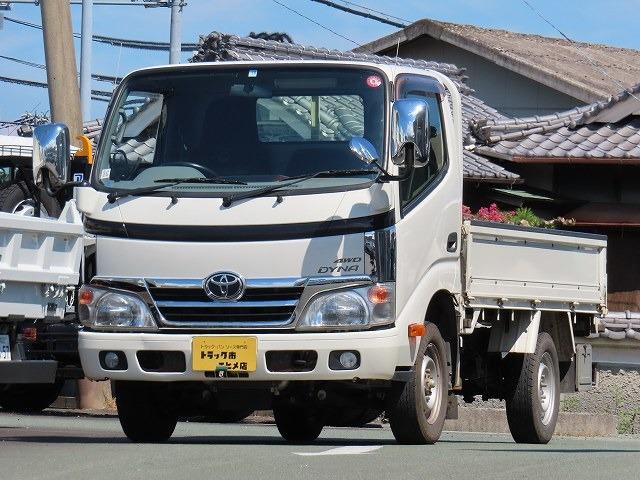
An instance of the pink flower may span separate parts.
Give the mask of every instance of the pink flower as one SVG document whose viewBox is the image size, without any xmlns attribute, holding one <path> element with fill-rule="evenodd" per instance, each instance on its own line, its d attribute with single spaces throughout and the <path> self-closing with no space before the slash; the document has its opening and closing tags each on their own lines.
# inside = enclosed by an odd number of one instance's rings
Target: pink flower
<svg viewBox="0 0 640 480">
<path fill-rule="evenodd" d="M 500 211 L 495 203 L 491 203 L 489 207 L 483 207 L 478 210 L 477 215 L 477 219 L 484 220 L 496 222 L 504 222 L 505 218 L 504 219 L 504 214 Z"/>
</svg>

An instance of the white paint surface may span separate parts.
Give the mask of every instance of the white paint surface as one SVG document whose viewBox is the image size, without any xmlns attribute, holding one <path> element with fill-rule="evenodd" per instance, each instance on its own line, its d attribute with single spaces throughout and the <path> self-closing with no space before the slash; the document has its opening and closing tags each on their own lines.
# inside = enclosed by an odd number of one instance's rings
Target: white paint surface
<svg viewBox="0 0 640 480">
<path fill-rule="evenodd" d="M 294 452 L 294 454 L 301 456 L 318 456 L 341 455 L 352 455 L 367 454 L 382 448 L 382 446 L 344 446 L 342 447 L 338 447 L 323 451 L 319 452 Z"/>
</svg>

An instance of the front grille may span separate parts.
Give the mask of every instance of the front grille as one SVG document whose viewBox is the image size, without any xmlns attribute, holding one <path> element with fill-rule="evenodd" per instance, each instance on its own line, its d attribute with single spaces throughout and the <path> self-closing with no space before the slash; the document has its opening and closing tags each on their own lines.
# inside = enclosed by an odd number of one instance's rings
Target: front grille
<svg viewBox="0 0 640 480">
<path fill-rule="evenodd" d="M 227 302 L 210 300 L 201 286 L 181 287 L 149 285 L 149 291 L 163 319 L 165 326 L 176 327 L 212 328 L 281 327 L 290 324 L 293 320 L 293 315 L 303 290 L 303 286 L 268 286 L 252 287 L 248 286 L 240 300 Z"/>
</svg>

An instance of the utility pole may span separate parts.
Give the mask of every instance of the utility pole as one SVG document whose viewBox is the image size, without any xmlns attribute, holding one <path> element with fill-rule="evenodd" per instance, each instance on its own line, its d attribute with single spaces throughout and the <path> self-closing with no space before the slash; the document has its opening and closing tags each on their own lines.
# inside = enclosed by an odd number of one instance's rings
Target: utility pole
<svg viewBox="0 0 640 480">
<path fill-rule="evenodd" d="M 92 42 L 93 18 L 93 0 L 82 0 L 81 48 L 80 83 L 80 91 L 82 114 L 83 120 L 86 121 L 91 118 L 91 54 L 92 50 L 91 46 Z"/>
<path fill-rule="evenodd" d="M 75 54 L 72 32 L 70 5 L 70 0 L 40 0 L 47 74 L 47 78 L 51 115 L 53 121 L 65 123 L 69 128 L 72 145 L 81 146 L 78 138 L 82 133 L 82 121 Z M 92 382 L 86 379 L 78 380 L 79 408 L 100 409 L 105 408 L 105 397 L 108 392 L 109 384 L 105 382 Z"/>
<path fill-rule="evenodd" d="M 53 122 L 63 122 L 69 127 L 72 145 L 80 146 L 77 138 L 82 132 L 82 120 L 80 108 L 80 99 L 77 80 L 77 72 L 75 54 L 72 33 L 70 6 L 69 0 L 46 0 L 40 2 L 47 73 L 47 79 L 51 114 Z"/>
<path fill-rule="evenodd" d="M 176 64 L 180 63 L 181 57 L 181 45 L 182 23 L 182 0 L 172 0 L 171 5 L 170 41 L 170 49 L 169 64 Z"/>
</svg>

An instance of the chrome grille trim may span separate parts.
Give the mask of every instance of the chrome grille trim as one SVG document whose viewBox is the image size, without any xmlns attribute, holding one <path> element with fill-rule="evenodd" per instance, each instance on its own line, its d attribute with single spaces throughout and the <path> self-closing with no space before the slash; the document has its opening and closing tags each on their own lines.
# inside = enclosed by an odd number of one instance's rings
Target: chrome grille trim
<svg viewBox="0 0 640 480">
<path fill-rule="evenodd" d="M 245 279 L 246 288 L 256 289 L 263 288 L 287 288 L 304 286 L 306 282 L 307 278 L 277 278 L 275 279 Z M 149 287 L 162 288 L 201 288 L 205 279 L 170 279 L 144 278 Z"/>
<path fill-rule="evenodd" d="M 247 289 L 244 296 L 274 295 L 283 298 L 275 300 L 259 299 L 227 301 L 190 300 L 183 301 L 166 299 L 156 300 L 153 295 L 166 289 L 168 293 L 172 291 L 183 291 L 186 296 L 199 296 L 202 289 L 202 295 L 206 297 L 203 288 L 203 279 L 134 278 L 128 277 L 94 277 L 90 283 L 105 287 L 132 291 L 146 302 L 154 315 L 161 330 L 178 329 L 215 330 L 290 330 L 294 329 L 308 302 L 317 295 L 327 291 L 369 285 L 373 283 L 371 276 L 356 276 L 324 277 L 246 279 Z M 198 313 L 197 310 L 228 311 L 232 312 L 228 316 L 229 321 L 189 320 L 185 318 L 197 316 L 206 317 L 207 313 Z M 252 321 L 237 321 L 230 318 L 244 315 L 257 317 Z M 167 316 L 181 316 L 180 309 L 185 309 L 183 321 L 169 320 Z M 269 295 L 269 289 L 284 289 L 285 291 Z M 251 313 L 251 309 L 256 310 L 263 309 L 266 311 Z M 295 292 L 286 292 L 287 289 L 295 289 Z M 269 319 L 268 314 L 274 314 L 273 318 Z M 288 309 L 284 313 L 276 310 Z M 191 308 L 197 312 L 188 312 Z M 244 314 L 243 309 L 249 310 Z M 264 319 L 258 320 L 261 315 Z"/>
<path fill-rule="evenodd" d="M 263 301 L 227 301 L 223 302 L 219 301 L 204 302 L 194 301 L 155 301 L 156 305 L 160 308 L 175 308 L 179 307 L 184 308 L 211 308 L 228 309 L 257 308 L 280 307 L 295 307 L 299 301 L 295 300 L 285 300 L 281 301 L 275 300 L 274 301 L 267 300 Z"/>
</svg>

